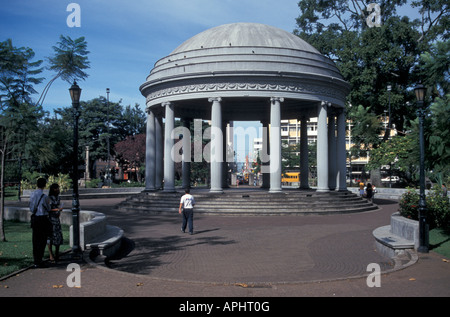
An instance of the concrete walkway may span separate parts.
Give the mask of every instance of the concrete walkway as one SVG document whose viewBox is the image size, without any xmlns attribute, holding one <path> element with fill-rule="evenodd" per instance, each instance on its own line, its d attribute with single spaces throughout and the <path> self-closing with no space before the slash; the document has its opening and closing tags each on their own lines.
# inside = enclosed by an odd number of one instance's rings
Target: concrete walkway
<svg viewBox="0 0 450 317">
<path fill-rule="evenodd" d="M 379 210 L 356 214 L 317 216 L 254 216 L 250 217 L 196 216 L 194 220 L 195 234 L 191 236 L 180 232 L 181 218 L 177 215 L 147 215 L 134 211 L 120 212 L 113 209 L 123 198 L 81 200 L 80 204 L 83 209 L 99 211 L 107 215 L 108 223 L 122 227 L 126 236 L 122 256 L 109 262 L 109 266 L 81 260 L 81 288 L 69 288 L 66 282 L 70 272 L 66 271 L 68 264 L 75 261 L 66 255 L 58 265 L 45 269 L 30 269 L 0 282 L 0 297 L 29 296 L 61 297 L 68 296 L 91 296 L 210 297 L 236 297 L 357 296 L 450 296 L 450 263 L 441 256 L 433 252 L 397 262 L 382 256 L 376 251 L 372 232 L 375 228 L 389 224 L 391 214 L 397 210 L 397 202 L 378 199 Z M 369 287 L 367 283 L 368 267 L 370 263 L 377 263 L 384 273 L 380 277 L 381 287 Z"/>
</svg>

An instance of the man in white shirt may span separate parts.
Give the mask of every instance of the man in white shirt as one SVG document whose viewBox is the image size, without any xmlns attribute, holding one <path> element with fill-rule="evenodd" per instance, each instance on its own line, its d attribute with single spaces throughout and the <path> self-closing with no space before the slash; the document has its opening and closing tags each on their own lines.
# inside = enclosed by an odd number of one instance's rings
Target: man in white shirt
<svg viewBox="0 0 450 317">
<path fill-rule="evenodd" d="M 192 236 L 193 232 L 193 209 L 195 204 L 195 200 L 193 196 L 191 194 L 190 196 L 190 191 L 188 187 L 186 190 L 185 188 L 185 195 L 183 195 L 181 199 L 179 208 L 179 212 L 183 217 L 183 221 L 181 230 L 184 234 L 187 224 L 189 227 L 189 232 Z"/>
<path fill-rule="evenodd" d="M 46 179 L 42 178 L 38 178 L 37 185 L 38 189 L 33 192 L 30 196 L 29 208 L 33 216 L 32 223 L 32 239 L 34 263 L 34 267 L 46 267 L 42 260 L 47 242 L 47 238 L 51 235 L 52 226 L 49 217 L 49 209 L 50 211 L 49 199 L 47 195 L 43 193 L 43 191 L 46 185 Z"/>
</svg>

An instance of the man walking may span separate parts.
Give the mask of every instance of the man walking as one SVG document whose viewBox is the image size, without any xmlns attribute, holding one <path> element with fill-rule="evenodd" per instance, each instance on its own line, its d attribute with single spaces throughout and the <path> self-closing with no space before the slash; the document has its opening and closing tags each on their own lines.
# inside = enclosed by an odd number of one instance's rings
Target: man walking
<svg viewBox="0 0 450 317">
<path fill-rule="evenodd" d="M 189 232 L 192 236 L 193 232 L 193 209 L 195 204 L 195 200 L 194 198 L 190 193 L 190 192 L 189 188 L 185 188 L 185 195 L 182 196 L 180 203 L 179 209 L 179 213 L 182 214 L 183 218 L 182 226 L 181 230 L 184 234 L 187 224 L 189 227 Z"/>
<path fill-rule="evenodd" d="M 49 218 L 49 212 L 50 208 L 48 196 L 42 192 L 46 185 L 46 179 L 40 177 L 37 181 L 37 185 L 38 189 L 33 192 L 30 197 L 29 208 L 32 214 L 32 239 L 34 263 L 34 267 L 47 267 L 43 263 L 42 258 L 43 260 L 44 253 L 48 238 L 51 232 L 51 224 Z"/>
</svg>

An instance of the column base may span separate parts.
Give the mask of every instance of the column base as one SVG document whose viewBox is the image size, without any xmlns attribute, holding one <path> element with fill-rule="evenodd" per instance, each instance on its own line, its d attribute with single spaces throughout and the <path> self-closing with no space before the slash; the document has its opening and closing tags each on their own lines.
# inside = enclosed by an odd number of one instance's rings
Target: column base
<svg viewBox="0 0 450 317">
<path fill-rule="evenodd" d="M 281 193 L 282 191 L 281 187 L 280 189 L 271 189 L 270 188 L 269 193 Z"/>
<path fill-rule="evenodd" d="M 219 189 L 210 189 L 209 193 L 210 192 L 211 193 L 223 194 L 224 193 L 222 189 L 218 188 Z"/>
<path fill-rule="evenodd" d="M 318 192 L 330 192 L 330 189 L 326 188 L 327 189 L 319 189 L 319 188 L 315 191 Z"/>
</svg>

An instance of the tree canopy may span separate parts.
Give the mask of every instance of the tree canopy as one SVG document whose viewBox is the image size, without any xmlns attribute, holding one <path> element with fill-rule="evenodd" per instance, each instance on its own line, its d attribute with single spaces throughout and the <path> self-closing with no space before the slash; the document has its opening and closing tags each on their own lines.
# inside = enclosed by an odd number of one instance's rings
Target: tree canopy
<svg viewBox="0 0 450 317">
<path fill-rule="evenodd" d="M 398 153 L 396 163 L 405 162 L 404 170 L 408 164 L 414 164 L 409 160 L 398 160 L 406 145 L 410 153 L 417 150 L 414 140 L 410 138 L 414 137 L 417 118 L 415 109 L 416 101 L 413 89 L 421 81 L 428 89 L 426 104 L 429 108 L 426 121 L 427 157 L 427 167 L 448 171 L 449 162 L 446 154 L 449 147 L 447 126 L 450 121 L 448 109 L 449 77 L 449 37 L 450 11 L 448 1 L 441 0 L 419 1 L 396 0 L 392 1 L 383 0 L 375 2 L 380 6 L 380 24 L 374 27 L 367 19 L 374 13 L 363 0 L 326 0 L 320 1 L 304 0 L 299 2 L 300 15 L 297 20 L 297 29 L 293 32 L 304 39 L 334 61 L 345 79 L 352 87 L 347 99 L 348 118 L 353 121 L 352 140 L 356 141 L 353 152 L 366 148 L 370 142 L 371 158 L 370 167 L 375 168 L 392 161 L 387 153 L 395 147 Z M 390 109 L 389 123 L 383 138 L 378 137 L 383 116 Z M 390 135 L 389 126 L 395 127 L 401 136 L 384 145 Z M 415 16 L 407 16 L 402 13 L 412 11 L 406 9 L 409 5 L 415 12 Z"/>
</svg>

